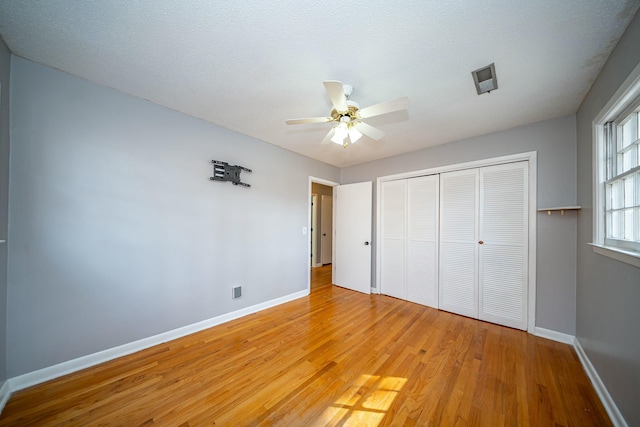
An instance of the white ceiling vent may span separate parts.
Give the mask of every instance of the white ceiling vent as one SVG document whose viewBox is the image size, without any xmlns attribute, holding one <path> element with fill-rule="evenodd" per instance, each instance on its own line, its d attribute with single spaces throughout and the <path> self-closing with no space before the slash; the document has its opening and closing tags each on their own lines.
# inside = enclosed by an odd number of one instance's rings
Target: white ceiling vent
<svg viewBox="0 0 640 427">
<path fill-rule="evenodd" d="M 479 95 L 489 92 L 498 88 L 497 80 L 494 63 L 492 64 L 474 71 L 473 70 L 472 74 L 478 94 Z"/>
</svg>

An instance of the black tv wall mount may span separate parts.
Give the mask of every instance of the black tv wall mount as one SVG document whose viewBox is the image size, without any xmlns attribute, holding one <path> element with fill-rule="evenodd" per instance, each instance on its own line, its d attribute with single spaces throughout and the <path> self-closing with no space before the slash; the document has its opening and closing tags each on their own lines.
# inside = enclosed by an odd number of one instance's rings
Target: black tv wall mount
<svg viewBox="0 0 640 427">
<path fill-rule="evenodd" d="M 230 181 L 234 185 L 240 185 L 246 187 L 251 187 L 251 185 L 246 183 L 241 182 L 240 174 L 242 171 L 251 173 L 251 170 L 242 166 L 236 165 L 230 165 L 226 162 L 219 161 L 215 160 L 210 160 L 213 165 L 213 175 L 209 180 L 218 181 Z"/>
</svg>

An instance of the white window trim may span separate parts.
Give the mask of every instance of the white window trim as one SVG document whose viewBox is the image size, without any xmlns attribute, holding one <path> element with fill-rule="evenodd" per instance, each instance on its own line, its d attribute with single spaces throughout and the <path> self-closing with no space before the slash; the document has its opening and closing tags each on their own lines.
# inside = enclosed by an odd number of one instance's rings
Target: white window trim
<svg viewBox="0 0 640 427">
<path fill-rule="evenodd" d="M 640 256 L 636 253 L 626 251 L 616 247 L 608 246 L 594 243 L 590 243 L 595 253 L 609 257 L 625 263 L 633 265 L 640 268 Z"/>
<path fill-rule="evenodd" d="M 592 123 L 593 149 L 593 243 L 590 243 L 595 253 L 615 259 L 640 268 L 640 253 L 625 250 L 621 248 L 605 245 L 605 196 L 604 183 L 606 179 L 606 172 L 605 167 L 606 157 L 604 127 L 605 123 L 612 121 L 623 113 L 640 94 L 640 64 L 638 64 L 608 102 L 594 119 Z"/>
</svg>

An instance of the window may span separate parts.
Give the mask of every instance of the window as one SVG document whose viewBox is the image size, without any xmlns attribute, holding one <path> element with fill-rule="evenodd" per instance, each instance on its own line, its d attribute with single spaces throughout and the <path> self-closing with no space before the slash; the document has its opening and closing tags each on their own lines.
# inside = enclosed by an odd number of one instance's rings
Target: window
<svg viewBox="0 0 640 427">
<path fill-rule="evenodd" d="M 593 121 L 594 141 L 594 240 L 592 244 L 597 253 L 640 267 L 640 63 Z"/>
<path fill-rule="evenodd" d="M 640 101 L 633 104 L 631 109 L 624 112 L 619 119 L 605 124 L 604 132 L 606 155 L 606 179 L 604 183 L 605 189 L 605 245 L 614 246 L 634 250 L 640 252 L 640 156 L 639 119 Z"/>
</svg>

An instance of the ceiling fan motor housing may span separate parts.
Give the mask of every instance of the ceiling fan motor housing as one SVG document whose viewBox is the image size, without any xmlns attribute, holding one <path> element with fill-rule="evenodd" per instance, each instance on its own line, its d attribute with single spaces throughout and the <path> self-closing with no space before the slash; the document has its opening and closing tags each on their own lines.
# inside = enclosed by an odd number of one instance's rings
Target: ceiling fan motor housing
<svg viewBox="0 0 640 427">
<path fill-rule="evenodd" d="M 349 98 L 353 92 L 353 88 L 351 85 L 345 84 L 343 86 L 344 95 L 348 100 Z"/>
<path fill-rule="evenodd" d="M 347 100 L 348 111 L 344 112 L 338 112 L 335 108 L 331 110 L 331 115 L 335 121 L 340 122 L 342 117 L 349 117 L 350 121 L 354 121 L 360 119 L 358 112 L 360 106 L 355 101 Z"/>
</svg>

